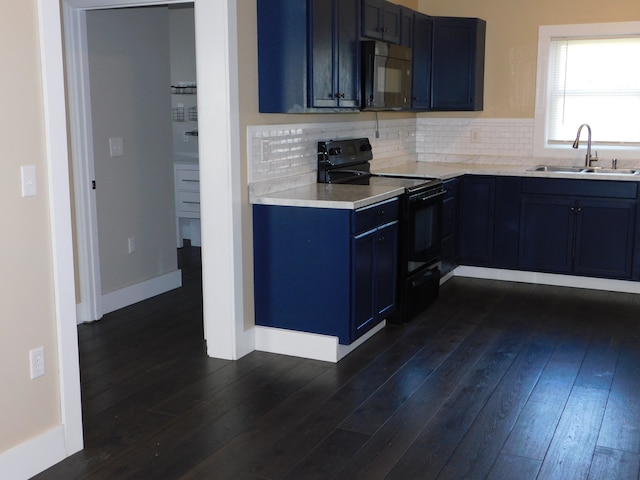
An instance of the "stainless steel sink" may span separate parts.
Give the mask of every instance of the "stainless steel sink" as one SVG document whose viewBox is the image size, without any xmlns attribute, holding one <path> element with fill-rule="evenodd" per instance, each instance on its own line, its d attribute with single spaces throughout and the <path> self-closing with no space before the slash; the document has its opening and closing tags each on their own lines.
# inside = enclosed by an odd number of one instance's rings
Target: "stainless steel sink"
<svg viewBox="0 0 640 480">
<path fill-rule="evenodd" d="M 593 167 L 589 168 L 585 168 L 583 172 L 584 173 L 608 174 L 609 175 L 636 175 L 640 174 L 640 170 L 630 169 L 616 169 L 602 168 Z"/>
<path fill-rule="evenodd" d="M 531 171 L 557 173 L 590 174 L 617 175 L 640 175 L 640 170 L 632 169 L 614 169 L 595 167 L 583 167 L 565 166 L 543 165 L 539 165 L 528 170 Z"/>
<path fill-rule="evenodd" d="M 560 166 L 548 165 L 539 165 L 529 170 L 531 171 L 546 172 L 561 173 L 582 173 L 585 167 Z"/>
</svg>

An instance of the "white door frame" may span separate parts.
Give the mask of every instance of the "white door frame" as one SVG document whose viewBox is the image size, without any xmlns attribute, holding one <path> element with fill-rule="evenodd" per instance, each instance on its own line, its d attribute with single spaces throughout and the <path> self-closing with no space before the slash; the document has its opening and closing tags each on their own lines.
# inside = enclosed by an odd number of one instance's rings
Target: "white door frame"
<svg viewBox="0 0 640 480">
<path fill-rule="evenodd" d="M 99 253 L 99 244 L 96 199 L 95 191 L 92 187 L 92 183 L 95 179 L 95 167 L 93 149 L 92 120 L 88 57 L 86 23 L 86 10 L 70 7 L 63 2 L 65 49 L 67 68 L 67 85 L 69 108 L 69 136 L 71 144 L 76 228 L 77 267 L 79 294 L 77 309 L 77 323 L 99 320 L 103 316 Z"/>
<path fill-rule="evenodd" d="M 245 331 L 244 320 L 241 233 L 241 193 L 239 112 L 237 58 L 237 35 L 236 0 L 194 0 L 199 115 L 199 138 L 202 216 L 204 332 L 209 356 L 235 360 L 254 349 L 253 329 Z M 124 0 L 38 0 L 44 98 L 44 109 L 51 219 L 61 405 L 65 442 L 64 451 L 68 457 L 83 447 L 77 332 L 72 227 L 70 209 L 69 157 L 63 52 L 61 3 L 65 10 L 78 11 L 99 8 L 187 3 L 183 1 Z"/>
</svg>

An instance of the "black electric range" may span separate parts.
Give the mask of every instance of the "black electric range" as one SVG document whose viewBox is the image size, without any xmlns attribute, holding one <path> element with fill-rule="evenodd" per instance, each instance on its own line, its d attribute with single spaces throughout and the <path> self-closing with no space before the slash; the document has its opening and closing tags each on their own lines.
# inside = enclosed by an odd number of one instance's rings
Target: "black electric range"
<svg viewBox="0 0 640 480">
<path fill-rule="evenodd" d="M 405 323 L 421 312 L 438 297 L 440 276 L 440 269 L 442 218 L 442 197 L 446 192 L 440 179 L 434 178 L 412 178 L 390 175 L 376 175 L 371 173 L 369 161 L 373 159 L 372 146 L 367 138 L 357 138 L 318 142 L 318 170 L 317 177 L 319 183 L 375 185 L 405 188 L 401 203 L 398 281 L 396 311 L 388 320 L 395 323 Z"/>
</svg>

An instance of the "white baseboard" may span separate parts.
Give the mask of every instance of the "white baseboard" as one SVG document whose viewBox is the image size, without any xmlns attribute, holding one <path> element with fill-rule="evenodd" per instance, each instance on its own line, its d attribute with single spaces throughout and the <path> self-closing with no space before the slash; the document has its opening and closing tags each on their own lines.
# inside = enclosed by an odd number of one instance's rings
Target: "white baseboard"
<svg viewBox="0 0 640 480">
<path fill-rule="evenodd" d="M 66 453 L 64 432 L 64 428 L 61 424 L 50 430 L 11 449 L 5 452 L 0 453 L 0 475 L 3 479 L 12 480 L 26 480 L 40 473 L 66 458 Z"/>
<path fill-rule="evenodd" d="M 180 269 L 167 274 L 111 292 L 102 296 L 102 305 L 103 313 L 105 314 L 147 299 L 180 287 L 182 286 L 182 273 Z"/>
<path fill-rule="evenodd" d="M 537 284 L 578 288 L 640 294 L 640 282 L 567 275 L 534 272 L 467 266 L 459 266 L 454 270 L 453 275 L 457 276 L 486 279 L 519 282 Z"/>
<path fill-rule="evenodd" d="M 338 343 L 339 337 L 283 329 L 260 326 L 254 328 L 256 350 L 336 363 L 357 348 L 387 325 L 385 320 L 350 345 L 342 345 Z"/>
</svg>

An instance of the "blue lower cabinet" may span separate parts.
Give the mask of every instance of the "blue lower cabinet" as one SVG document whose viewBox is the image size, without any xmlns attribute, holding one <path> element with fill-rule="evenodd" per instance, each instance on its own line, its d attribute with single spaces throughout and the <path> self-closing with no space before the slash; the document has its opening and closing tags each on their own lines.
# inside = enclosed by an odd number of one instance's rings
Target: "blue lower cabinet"
<svg viewBox="0 0 640 480">
<path fill-rule="evenodd" d="M 523 189 L 520 240 L 519 269 L 526 270 L 619 279 L 631 279 L 633 275 L 634 244 L 637 212 L 637 183 L 631 182 L 565 180 L 546 179 L 525 179 Z"/>
<path fill-rule="evenodd" d="M 514 269 L 518 267 L 518 248 L 520 221 L 521 177 L 480 176 L 468 175 L 463 177 L 460 186 L 459 229 L 459 258 L 461 264 L 499 268 Z"/>
<path fill-rule="evenodd" d="M 354 281 L 352 285 L 353 311 L 352 334 L 352 340 L 358 338 L 379 323 L 394 311 L 396 300 L 398 241 L 399 229 L 396 221 L 355 236 L 352 241 L 352 270 Z"/>
<path fill-rule="evenodd" d="M 496 177 L 495 188 L 495 205 L 493 251 L 493 265 L 497 268 L 514 269 L 518 267 L 520 220 L 521 210 L 520 206 L 521 198 L 521 177 Z"/>
<path fill-rule="evenodd" d="M 633 242 L 635 228 L 636 206 L 635 201 L 581 199 L 577 205 L 576 245 L 575 252 L 575 273 L 588 276 L 606 277 L 624 279 L 629 279 L 632 275 Z"/>
<path fill-rule="evenodd" d="M 520 246 L 519 265 L 522 270 L 542 271 L 558 273 L 571 273 L 573 269 L 573 241 L 575 226 L 575 216 L 572 210 L 575 202 L 571 199 L 561 198 L 537 197 L 525 196 L 522 201 L 522 218 L 520 236 Z"/>
<path fill-rule="evenodd" d="M 460 185 L 459 238 L 459 249 L 460 263 L 466 265 L 491 266 L 493 262 L 493 252 L 495 201 L 495 177 L 475 176 L 464 176 Z"/>
<path fill-rule="evenodd" d="M 341 344 L 349 344 L 378 324 L 395 308 L 397 272 L 398 224 L 398 198 L 383 203 L 386 208 L 376 211 L 375 206 L 359 211 L 336 209 L 259 205 L 253 206 L 254 240 L 254 276 L 255 318 L 258 325 L 336 336 Z M 386 223 L 372 225 L 369 218 L 373 212 Z M 360 224 L 367 228 L 362 232 L 356 228 Z"/>
<path fill-rule="evenodd" d="M 458 227 L 459 263 L 465 265 L 619 279 L 640 279 L 640 261 L 635 251 L 638 225 L 637 182 L 573 179 L 533 178 L 467 175 L 461 179 L 459 188 Z M 443 241 L 444 258 L 450 255 L 451 245 Z M 445 221 L 443 231 L 450 231 Z"/>
</svg>

